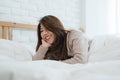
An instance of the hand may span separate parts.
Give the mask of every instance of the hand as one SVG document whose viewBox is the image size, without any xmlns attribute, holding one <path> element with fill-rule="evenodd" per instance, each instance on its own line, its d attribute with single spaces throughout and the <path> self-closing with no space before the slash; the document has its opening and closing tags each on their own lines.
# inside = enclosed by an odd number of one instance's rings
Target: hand
<svg viewBox="0 0 120 80">
<path fill-rule="evenodd" d="M 51 35 L 49 34 L 47 34 L 43 36 L 43 40 L 47 42 L 47 43 L 51 43 L 48 41 L 50 41 Z"/>
<path fill-rule="evenodd" d="M 48 43 L 42 39 L 42 47 L 50 47 L 52 45 Z"/>
<path fill-rule="evenodd" d="M 47 47 L 50 47 L 54 41 L 54 34 L 50 32 L 46 32 L 43 36 L 42 34 L 42 39 L 43 41 L 42 42 L 43 46 Z M 47 45 L 48 46 L 46 46 L 46 45 Z"/>
</svg>

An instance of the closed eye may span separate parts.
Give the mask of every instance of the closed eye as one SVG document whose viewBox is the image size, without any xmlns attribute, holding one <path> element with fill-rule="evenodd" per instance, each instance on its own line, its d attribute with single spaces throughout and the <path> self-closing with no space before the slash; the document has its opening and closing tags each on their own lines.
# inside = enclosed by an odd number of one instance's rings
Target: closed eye
<svg viewBox="0 0 120 80">
<path fill-rule="evenodd" d="M 40 32 L 43 32 L 43 30 L 40 30 Z"/>
</svg>

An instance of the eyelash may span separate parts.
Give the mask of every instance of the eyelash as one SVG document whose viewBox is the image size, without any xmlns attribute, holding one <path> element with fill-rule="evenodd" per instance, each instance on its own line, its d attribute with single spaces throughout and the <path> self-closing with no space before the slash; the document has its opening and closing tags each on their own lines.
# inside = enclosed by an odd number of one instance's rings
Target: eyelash
<svg viewBox="0 0 120 80">
<path fill-rule="evenodd" d="M 43 32 L 43 30 L 39 31 L 42 32 Z"/>
</svg>

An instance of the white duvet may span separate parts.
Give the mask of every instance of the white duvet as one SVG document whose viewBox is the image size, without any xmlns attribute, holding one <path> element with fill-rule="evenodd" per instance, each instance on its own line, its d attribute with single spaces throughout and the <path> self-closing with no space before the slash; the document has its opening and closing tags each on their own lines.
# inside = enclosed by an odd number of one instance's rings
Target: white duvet
<svg viewBox="0 0 120 80">
<path fill-rule="evenodd" d="M 101 36 L 97 37 L 92 40 L 92 45 L 91 43 L 89 54 L 90 54 L 89 58 L 89 62 L 86 64 L 69 64 L 58 61 L 46 60 L 32 61 L 32 57 L 31 57 L 34 52 L 29 48 L 14 42 L 4 40 L 0 39 L 0 80 L 120 80 L 120 36 Z"/>
<path fill-rule="evenodd" d="M 0 62 L 0 80 L 120 80 L 120 60 L 109 61 L 89 63 L 85 64 L 68 64 L 60 62 L 54 61 L 44 60 L 40 60 L 42 61 L 33 61 L 19 62 L 13 61 L 9 62 L 4 61 Z"/>
</svg>

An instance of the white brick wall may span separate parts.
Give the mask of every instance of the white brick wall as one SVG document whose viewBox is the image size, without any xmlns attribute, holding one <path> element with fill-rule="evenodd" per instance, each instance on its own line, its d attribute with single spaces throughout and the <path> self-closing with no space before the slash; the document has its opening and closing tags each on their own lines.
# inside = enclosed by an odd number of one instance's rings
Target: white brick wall
<svg viewBox="0 0 120 80">
<path fill-rule="evenodd" d="M 77 29 L 81 27 L 82 25 L 82 19 L 81 21 L 82 14 L 81 16 L 82 12 L 82 8 L 81 10 L 82 6 L 82 1 L 84 0 L 0 0 L 0 21 L 7 21 L 21 23 L 34 24 L 38 24 L 39 19 L 44 16 L 47 15 L 54 15 L 58 17 L 63 23 L 66 28 L 73 28 Z M 19 34 L 21 36 L 23 32 L 21 31 L 23 30 L 20 30 L 16 33 L 18 34 L 14 34 L 14 38 L 16 41 Z M 24 38 L 23 36 L 23 41 L 26 40 L 33 41 L 36 39 L 32 40 L 30 39 L 32 38 Z M 24 34 L 28 34 L 28 32 L 24 32 Z M 35 34 L 31 36 L 36 36 L 36 34 Z M 20 33 L 18 32 L 20 31 Z M 21 38 L 22 40 L 22 37 Z"/>
</svg>

